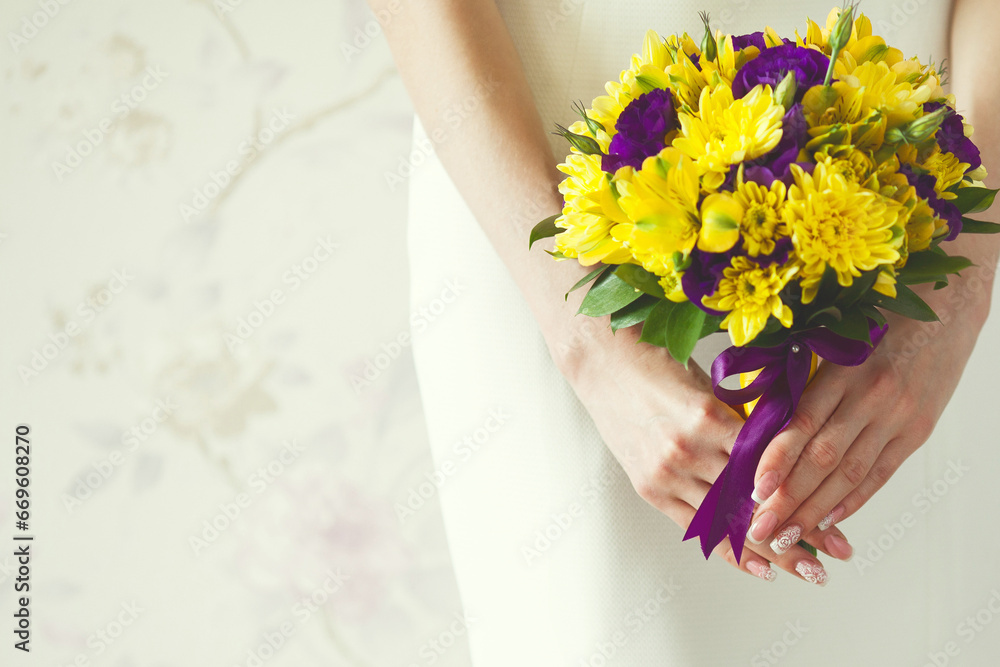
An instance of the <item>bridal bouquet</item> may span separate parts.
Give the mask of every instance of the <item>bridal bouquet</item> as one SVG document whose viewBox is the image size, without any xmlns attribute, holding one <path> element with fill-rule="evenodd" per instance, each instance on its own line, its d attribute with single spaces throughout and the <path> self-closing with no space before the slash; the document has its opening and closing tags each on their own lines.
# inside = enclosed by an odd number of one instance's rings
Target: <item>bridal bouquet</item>
<svg viewBox="0 0 1000 667">
<path fill-rule="evenodd" d="M 924 321 L 935 321 L 935 313 L 909 286 L 924 283 L 946 288 L 948 276 L 972 265 L 968 259 L 948 254 L 942 243 L 963 234 L 1000 232 L 1000 226 L 965 217 L 990 207 L 997 192 L 980 186 L 985 173 L 969 127 L 942 88 L 942 70 L 905 56 L 872 32 L 872 21 L 850 8 L 832 10 L 824 28 L 809 20 L 806 35 L 785 40 L 772 30 L 737 36 L 712 31 L 705 14 L 705 36 L 698 44 L 686 33 L 665 38 L 648 31 L 640 54 L 589 108 L 578 105 L 579 121 L 558 130 L 572 148 L 561 168 L 564 211 L 536 225 L 529 242 L 554 235 L 554 257 L 596 267 L 572 289 L 590 286 L 579 311 L 587 316 L 609 316 L 612 330 L 642 324 L 641 341 L 665 347 L 677 361 L 686 364 L 699 338 L 726 330 L 733 344 L 712 363 L 715 395 L 733 405 L 754 403 L 725 468 L 699 509 L 684 539 L 699 536 L 705 556 L 728 535 L 738 560 L 752 511 L 753 474 L 766 445 L 789 423 L 817 356 L 841 365 L 858 365 L 867 358 L 887 329 L 883 310 Z M 740 391 L 718 386 L 729 375 L 756 372 L 755 379 Z"/>
</svg>

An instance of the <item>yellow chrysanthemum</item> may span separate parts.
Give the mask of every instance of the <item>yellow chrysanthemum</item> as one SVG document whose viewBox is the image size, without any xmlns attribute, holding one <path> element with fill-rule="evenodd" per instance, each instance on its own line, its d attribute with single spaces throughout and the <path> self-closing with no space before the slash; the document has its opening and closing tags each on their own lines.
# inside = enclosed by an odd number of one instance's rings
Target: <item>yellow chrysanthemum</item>
<svg viewBox="0 0 1000 667">
<path fill-rule="evenodd" d="M 601 170 L 601 156 L 573 153 L 558 168 L 569 176 L 560 183 L 559 190 L 563 195 L 565 203 L 562 215 L 556 221 L 556 225 L 565 230 L 555 236 L 555 249 L 566 257 L 578 259 L 582 265 L 591 265 L 599 262 L 620 263 L 630 260 L 631 255 L 623 245 L 609 234 L 615 224 L 628 221 L 619 206 L 608 175 Z M 632 169 L 623 168 L 623 177 Z"/>
<path fill-rule="evenodd" d="M 733 258 L 730 267 L 724 269 L 718 292 L 702 299 L 703 304 L 710 308 L 728 313 L 720 325 L 728 330 L 732 343 L 737 346 L 742 346 L 754 339 L 764 328 L 770 316 L 774 315 L 783 326 L 790 327 L 793 321 L 793 314 L 789 306 L 783 303 L 779 294 L 798 269 L 793 265 L 761 267 L 749 258 L 740 256 Z"/>
<path fill-rule="evenodd" d="M 901 206 L 896 202 L 864 188 L 835 172 L 828 161 L 816 165 L 812 176 L 796 165 L 791 166 L 796 183 L 789 188 L 787 205 L 794 249 L 802 267 L 802 301 L 809 304 L 814 298 L 825 269 L 828 265 L 835 270 L 839 284 L 847 288 L 862 272 L 895 262 L 900 258 L 899 249 L 903 242 L 903 230 L 897 226 Z"/>
<path fill-rule="evenodd" d="M 843 176 L 847 180 L 869 188 L 873 186 L 877 166 L 868 153 L 857 149 L 852 146 L 827 146 L 815 154 L 816 162 L 825 162 L 829 157 L 831 170 Z"/>
<path fill-rule="evenodd" d="M 773 100 L 771 87 L 758 85 L 743 98 L 734 100 L 731 88 L 726 85 L 720 85 L 713 90 L 706 88 L 701 93 L 697 115 L 681 112 L 679 116 L 681 132 L 672 145 L 693 160 L 704 180 L 705 187 L 710 190 L 718 189 L 723 183 L 731 165 L 759 157 L 774 148 L 781 139 L 784 108 Z"/>
<path fill-rule="evenodd" d="M 740 226 L 744 250 L 752 257 L 772 254 L 777 239 L 787 235 L 785 220 L 785 205 L 787 190 L 783 182 L 779 180 L 774 180 L 769 188 L 752 181 L 743 182 L 741 172 L 734 195 L 745 210 Z"/>
<path fill-rule="evenodd" d="M 695 166 L 674 148 L 666 147 L 659 155 L 646 158 L 640 171 L 635 172 L 630 182 L 623 182 L 619 203 L 628 219 L 611 230 L 612 237 L 630 250 L 637 261 L 648 271 L 662 277 L 674 271 L 672 257 L 676 251 L 686 256 L 695 246 L 700 226 L 698 203 L 700 191 Z"/>
</svg>

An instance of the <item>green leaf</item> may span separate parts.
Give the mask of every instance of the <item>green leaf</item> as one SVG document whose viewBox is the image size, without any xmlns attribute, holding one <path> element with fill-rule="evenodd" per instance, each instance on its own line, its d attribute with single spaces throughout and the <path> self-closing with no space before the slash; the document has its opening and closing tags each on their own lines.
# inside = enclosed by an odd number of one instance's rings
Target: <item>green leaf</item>
<svg viewBox="0 0 1000 667">
<path fill-rule="evenodd" d="M 572 146 L 582 153 L 588 155 L 603 155 L 601 148 L 597 141 L 590 137 L 573 133 L 567 128 L 561 125 L 557 124 L 557 130 L 554 134 L 564 137 Z"/>
<path fill-rule="evenodd" d="M 843 289 L 837 297 L 835 301 L 843 310 L 855 304 L 862 295 L 869 291 L 876 281 L 878 276 L 878 269 L 872 271 L 866 272 L 859 277 L 854 278 L 851 285 Z"/>
<path fill-rule="evenodd" d="M 934 283 L 934 291 L 939 290 L 944 288 L 948 286 L 948 282 L 947 278 Z"/>
<path fill-rule="evenodd" d="M 863 297 L 865 302 L 916 320 L 931 322 L 940 320 L 929 305 L 904 284 L 896 284 L 897 295 L 895 299 L 874 291 L 870 292 Z"/>
<path fill-rule="evenodd" d="M 993 234 L 1000 233 L 1000 224 L 984 221 L 974 220 L 963 216 L 962 221 L 963 224 L 961 233 L 980 234 Z"/>
<path fill-rule="evenodd" d="M 814 303 L 819 304 L 831 304 L 841 288 L 840 289 L 837 279 L 836 271 L 828 265 L 825 269 L 818 288 Z"/>
<path fill-rule="evenodd" d="M 602 275 L 589 290 L 582 302 L 578 312 L 590 316 L 596 317 L 611 314 L 636 300 L 642 293 L 617 277 L 614 272 L 609 272 Z"/>
<path fill-rule="evenodd" d="M 909 255 L 905 266 L 898 271 L 898 280 L 904 284 L 916 284 L 928 282 L 937 282 L 942 280 L 946 274 L 955 274 L 972 265 L 971 260 L 960 256 L 950 256 L 933 252 L 919 252 Z"/>
<path fill-rule="evenodd" d="M 649 295 L 644 294 L 639 298 L 611 315 L 611 328 L 614 333 L 620 329 L 644 322 L 658 301 Z"/>
<path fill-rule="evenodd" d="M 842 311 L 835 306 L 830 306 L 812 313 L 807 319 L 807 323 L 812 322 L 818 318 L 822 319 L 824 315 L 831 317 L 833 320 L 838 321 L 842 318 Z"/>
<path fill-rule="evenodd" d="M 671 311 L 668 318 L 666 333 L 666 341 L 668 350 L 672 357 L 687 368 L 688 361 L 700 336 L 706 317 L 706 313 L 689 301 L 677 304 Z"/>
<path fill-rule="evenodd" d="M 580 288 L 593 280 L 604 271 L 609 270 L 612 266 L 605 265 L 601 265 L 579 280 L 566 294 L 564 298 L 568 300 L 568 294 Z"/>
<path fill-rule="evenodd" d="M 529 251 L 534 242 L 541 239 L 551 237 L 564 230 L 556 226 L 555 222 L 561 215 L 561 213 L 549 217 L 541 221 L 534 226 L 530 234 L 529 241 Z"/>
<path fill-rule="evenodd" d="M 993 203 L 998 190 L 979 187 L 967 187 L 959 188 L 956 192 L 957 197 L 952 201 L 958 208 L 962 214 L 981 212 L 987 210 Z"/>
<path fill-rule="evenodd" d="M 721 324 L 725 317 L 724 315 L 720 316 L 710 315 L 706 313 L 706 316 L 700 333 L 699 338 L 703 338 L 709 335 L 723 331 Z"/>
<path fill-rule="evenodd" d="M 680 304 L 664 299 L 656 303 L 644 322 L 639 341 L 644 342 L 667 348 L 666 337 L 669 317 L 674 308 Z"/>
<path fill-rule="evenodd" d="M 867 317 L 873 319 L 878 326 L 886 324 L 887 320 L 882 312 L 872 305 L 863 303 L 858 306 L 859 310 Z"/>
<path fill-rule="evenodd" d="M 839 321 L 833 320 L 824 323 L 827 329 L 844 337 L 869 343 L 871 342 L 870 333 L 867 316 L 858 308 L 853 308 L 843 312 L 842 317 Z"/>
<path fill-rule="evenodd" d="M 620 265 L 614 272 L 619 278 L 633 287 L 642 291 L 650 295 L 661 299 L 665 299 L 665 294 L 658 282 L 658 277 L 644 269 L 638 265 L 629 263 Z"/>
<path fill-rule="evenodd" d="M 798 545 L 815 557 L 817 556 L 817 549 L 808 543 L 803 540 L 798 541 Z"/>
</svg>

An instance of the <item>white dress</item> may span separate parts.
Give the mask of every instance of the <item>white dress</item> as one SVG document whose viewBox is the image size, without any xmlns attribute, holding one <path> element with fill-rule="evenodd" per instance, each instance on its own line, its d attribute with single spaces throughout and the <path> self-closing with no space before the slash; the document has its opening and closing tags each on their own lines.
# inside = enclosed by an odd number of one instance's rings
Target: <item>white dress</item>
<svg viewBox="0 0 1000 667">
<path fill-rule="evenodd" d="M 989 625 L 1000 605 L 1000 575 L 995 565 L 999 539 L 990 530 L 997 503 L 993 478 L 999 474 L 993 380 L 1000 372 L 1000 355 L 986 343 L 999 340 L 997 324 L 988 324 L 956 395 L 932 437 L 861 512 L 841 524 L 856 551 L 848 564 L 824 557 L 831 583 L 820 589 L 781 571 L 772 585 L 702 557 L 695 541 L 682 542 L 683 531 L 637 496 L 573 392 L 555 368 L 530 311 L 502 263 L 438 161 L 433 157 L 415 169 L 410 182 L 409 252 L 413 311 L 435 301 L 450 280 L 460 293 L 427 326 L 413 331 L 413 350 L 436 469 L 448 471 L 439 494 L 458 583 L 469 624 L 471 653 L 475 667 L 774 665 L 990 665 L 1000 656 L 1000 619 Z M 823 24 L 831 6 L 828 2 L 789 0 L 500 0 L 498 4 L 518 49 L 546 128 L 573 120 L 572 100 L 591 101 L 641 47 L 644 30 L 699 33 L 698 10 L 710 11 L 714 26 L 739 35 L 771 24 L 782 36 L 804 31 L 806 15 Z M 906 53 L 940 61 L 947 56 L 949 0 L 868 0 L 862 7 L 882 36 Z M 696 350 L 695 359 L 706 368 L 726 343 L 725 336 L 714 336 Z M 552 150 L 561 159 L 567 150 L 563 140 L 554 137 Z"/>
</svg>

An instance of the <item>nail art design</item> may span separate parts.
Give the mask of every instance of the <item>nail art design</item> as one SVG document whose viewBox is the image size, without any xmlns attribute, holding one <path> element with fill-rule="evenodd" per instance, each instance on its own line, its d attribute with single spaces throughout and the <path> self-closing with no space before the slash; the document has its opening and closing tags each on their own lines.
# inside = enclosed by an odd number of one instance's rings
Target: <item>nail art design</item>
<svg viewBox="0 0 1000 667">
<path fill-rule="evenodd" d="M 775 581 L 776 573 L 768 564 L 755 561 L 751 561 L 747 563 L 747 569 L 756 576 L 769 582 Z"/>
<path fill-rule="evenodd" d="M 818 527 L 819 530 L 824 531 L 836 524 L 840 519 L 844 510 L 842 504 L 834 509 L 819 522 Z"/>
<path fill-rule="evenodd" d="M 777 533 L 773 541 L 771 542 L 770 547 L 774 552 L 780 555 L 786 552 L 799 541 L 802 533 L 801 527 L 797 525 L 791 525 L 786 527 Z"/>
<path fill-rule="evenodd" d="M 796 571 L 808 582 L 821 586 L 825 586 L 828 580 L 828 576 L 824 568 L 817 563 L 806 561 L 800 561 L 796 566 Z"/>
</svg>

